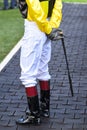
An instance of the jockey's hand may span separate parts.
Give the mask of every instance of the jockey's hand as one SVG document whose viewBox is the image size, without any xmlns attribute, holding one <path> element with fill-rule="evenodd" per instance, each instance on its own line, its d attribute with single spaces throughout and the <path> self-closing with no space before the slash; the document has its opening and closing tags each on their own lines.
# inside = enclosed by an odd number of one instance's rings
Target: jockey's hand
<svg viewBox="0 0 87 130">
<path fill-rule="evenodd" d="M 51 40 L 56 41 L 54 40 L 58 40 L 62 38 L 61 33 L 63 36 L 63 34 L 62 30 L 56 29 L 55 28 L 53 29 L 52 30 L 50 34 L 47 34 L 47 37 Z"/>
</svg>

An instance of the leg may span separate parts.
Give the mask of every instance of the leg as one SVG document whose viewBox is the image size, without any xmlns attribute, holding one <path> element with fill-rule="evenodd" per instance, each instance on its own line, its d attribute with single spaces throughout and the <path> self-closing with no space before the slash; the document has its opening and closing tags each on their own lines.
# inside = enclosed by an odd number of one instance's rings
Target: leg
<svg viewBox="0 0 87 130">
<path fill-rule="evenodd" d="M 41 98 L 40 99 L 41 104 L 40 105 L 41 112 L 41 116 L 45 117 L 49 117 L 50 113 L 50 81 L 39 81 L 40 87 L 41 88 L 40 91 Z"/>
<path fill-rule="evenodd" d="M 43 46 L 47 38 L 45 34 L 40 31 L 34 22 L 28 22 L 26 19 L 25 22 L 26 20 L 25 25 L 25 33 L 23 39 L 23 43 L 21 49 L 20 63 L 21 69 L 21 75 L 20 80 L 21 78 L 22 83 L 25 87 L 30 86 L 36 86 L 37 82 L 36 81 L 40 62 L 42 52 Z"/>
<path fill-rule="evenodd" d="M 48 62 L 50 61 L 51 53 L 51 43 L 48 39 L 44 45 L 43 51 L 40 64 L 39 68 L 39 72 L 38 76 L 40 87 L 40 92 L 41 98 L 40 99 L 41 103 L 40 108 L 41 106 L 41 115 L 45 117 L 49 117 L 49 112 L 50 114 L 49 110 L 50 102 L 50 76 L 48 70 Z"/>
<path fill-rule="evenodd" d="M 4 0 L 4 9 L 8 9 L 8 0 Z"/>
<path fill-rule="evenodd" d="M 15 8 L 16 2 L 15 0 L 11 0 L 11 4 L 10 7 L 11 9 Z"/>
<path fill-rule="evenodd" d="M 36 87 L 37 81 L 36 83 L 37 74 L 39 66 L 41 56 L 43 45 L 46 40 L 46 38 L 45 34 L 40 31 L 34 22 L 30 22 L 26 20 L 25 21 L 25 31 L 23 39 L 23 42 L 21 50 L 20 64 L 22 72 L 21 70 L 21 76 L 20 78 L 22 82 L 25 87 L 26 91 L 27 99 L 30 112 L 30 113 L 27 118 L 24 119 L 24 118 L 18 120 L 17 123 L 22 124 L 31 123 L 29 124 L 34 123 L 38 124 L 40 123 L 40 119 L 39 104 L 37 91 L 35 85 Z"/>
<path fill-rule="evenodd" d="M 33 87 L 27 87 L 26 89 L 26 93 L 27 97 L 28 105 L 30 112 L 27 117 L 18 119 L 16 122 L 16 123 L 21 124 L 35 124 L 39 125 L 40 123 L 40 116 L 39 103 L 38 97 L 37 90 L 35 86 L 31 86 Z"/>
</svg>

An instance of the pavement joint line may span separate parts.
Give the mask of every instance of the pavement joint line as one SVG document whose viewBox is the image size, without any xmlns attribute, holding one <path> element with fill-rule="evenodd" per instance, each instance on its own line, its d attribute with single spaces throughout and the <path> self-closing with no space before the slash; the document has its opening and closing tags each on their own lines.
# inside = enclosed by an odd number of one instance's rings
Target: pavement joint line
<svg viewBox="0 0 87 130">
<path fill-rule="evenodd" d="M 62 3 L 71 4 L 81 4 L 79 5 L 84 4 L 85 4 L 86 6 L 87 2 L 64 2 Z"/>
<path fill-rule="evenodd" d="M 12 58 L 20 48 L 22 39 L 22 37 L 19 41 L 14 47 L 3 60 L 0 64 L 0 73 L 2 71 L 7 64 Z"/>
</svg>

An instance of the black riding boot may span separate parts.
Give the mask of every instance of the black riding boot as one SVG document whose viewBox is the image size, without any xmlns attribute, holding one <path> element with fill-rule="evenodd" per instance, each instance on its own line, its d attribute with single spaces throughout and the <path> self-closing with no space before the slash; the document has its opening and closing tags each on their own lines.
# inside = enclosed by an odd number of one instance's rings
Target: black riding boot
<svg viewBox="0 0 87 130">
<path fill-rule="evenodd" d="M 40 81 L 40 88 L 41 88 L 40 92 L 41 96 L 40 101 L 41 102 L 40 106 L 40 110 L 41 116 L 45 117 L 49 117 L 50 113 L 50 85 L 49 81 Z"/>
<path fill-rule="evenodd" d="M 40 113 L 39 106 L 38 95 L 34 94 L 36 95 L 34 96 L 27 97 L 28 104 L 30 112 L 31 113 L 28 113 L 27 117 L 19 119 L 20 120 L 16 121 L 16 123 L 21 124 L 35 124 L 39 125 L 40 123 Z"/>
</svg>

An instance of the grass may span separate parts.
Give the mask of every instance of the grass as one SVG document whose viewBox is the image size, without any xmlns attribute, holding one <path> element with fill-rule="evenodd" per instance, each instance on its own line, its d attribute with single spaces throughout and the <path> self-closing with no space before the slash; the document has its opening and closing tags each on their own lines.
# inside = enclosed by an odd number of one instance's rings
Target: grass
<svg viewBox="0 0 87 130">
<path fill-rule="evenodd" d="M 24 29 L 23 31 L 23 18 L 22 18 L 18 9 L 14 9 L 12 10 L 0 10 L 0 62 L 2 61 L 9 52 L 16 44 L 20 39 L 22 37 Z M 79 3 L 86 2 L 87 4 L 87 0 L 63 0 L 63 2 L 81 2 Z M 0 8 L 3 7 L 3 0 L 0 0 Z"/>
<path fill-rule="evenodd" d="M 16 44 L 20 39 L 22 37 L 23 33 L 23 20 L 18 9 L 14 9 L 12 10 L 1 10 L 0 13 L 0 31 L 1 29 L 0 34 L 0 63 L 3 59 Z"/>
</svg>

